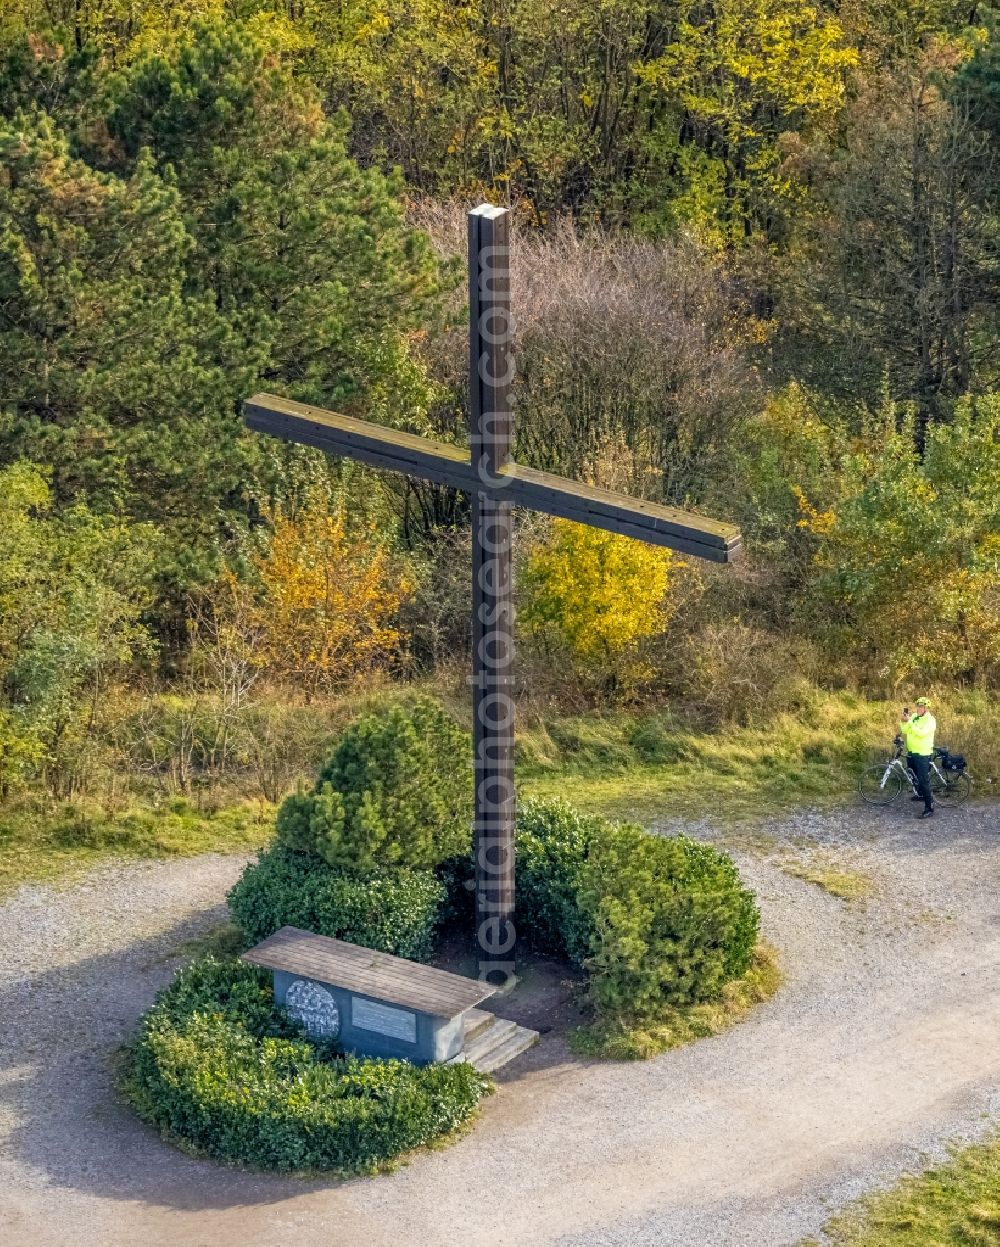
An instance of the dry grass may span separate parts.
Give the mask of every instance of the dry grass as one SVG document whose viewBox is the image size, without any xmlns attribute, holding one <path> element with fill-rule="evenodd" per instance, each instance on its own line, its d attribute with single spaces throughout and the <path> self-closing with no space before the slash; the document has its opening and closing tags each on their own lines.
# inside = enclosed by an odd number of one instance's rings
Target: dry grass
<svg viewBox="0 0 1000 1247">
<path fill-rule="evenodd" d="M 595 713 L 566 717 L 533 714 L 530 706 L 521 708 L 517 750 L 517 778 L 523 795 L 564 796 L 585 811 L 652 822 L 668 817 L 707 818 L 729 825 L 731 833 L 753 836 L 756 818 L 806 805 L 820 807 L 854 800 L 858 771 L 876 755 L 883 756 L 894 731 L 898 703 L 872 702 L 852 693 L 804 688 L 797 707 L 745 728 L 704 729 L 674 711 Z M 206 852 L 246 852 L 262 846 L 272 834 L 275 806 L 259 799 L 261 790 L 252 773 L 235 770 L 224 777 L 226 784 L 198 799 L 151 795 L 147 776 L 118 774 L 115 799 L 103 806 L 100 797 L 60 805 L 30 795 L 0 810 L 0 894 L 23 881 L 75 875 L 107 857 L 159 857 Z M 417 687 L 438 696 L 467 723 L 471 714 L 466 686 L 442 677 L 436 683 L 418 686 L 396 685 L 334 700 L 321 707 L 275 706 L 267 721 L 283 752 L 282 791 L 308 780 L 339 729 L 357 715 L 411 694 Z M 979 799 L 993 795 L 1000 707 L 980 694 L 939 694 L 935 700 L 942 741 L 967 756 Z M 832 891 L 849 885 L 849 880 L 811 880 Z"/>
<path fill-rule="evenodd" d="M 838 899 L 850 904 L 863 905 L 874 896 L 876 889 L 875 881 L 863 871 L 847 868 L 829 853 L 817 853 L 808 857 L 782 858 L 775 862 L 784 873 L 812 884 Z"/>
<path fill-rule="evenodd" d="M 956 1151 L 951 1160 L 920 1175 L 905 1177 L 891 1189 L 868 1198 L 824 1227 L 824 1239 L 805 1242 L 802 1247 L 821 1241 L 831 1247 L 996 1247 L 1000 1242 L 1000 1134 L 984 1143 Z"/>
<path fill-rule="evenodd" d="M 900 703 L 871 701 L 849 692 L 829 693 L 814 688 L 796 709 L 785 711 L 750 727 L 700 731 L 672 712 L 648 715 L 614 713 L 542 719 L 518 734 L 518 779 L 523 791 L 537 796 L 568 795 L 581 809 L 614 817 L 633 817 L 647 822 L 665 816 L 706 817 L 735 823 L 805 805 L 820 807 L 856 800 L 857 776 L 864 766 L 890 752 Z M 971 694 L 942 694 L 935 699 L 940 739 L 954 751 L 965 753 L 976 782 L 975 797 L 989 799 L 997 790 L 993 781 L 1000 777 L 994 743 L 1000 728 L 1000 709 L 986 696 Z"/>
<path fill-rule="evenodd" d="M 252 852 L 267 843 L 273 835 L 275 807 L 261 801 L 242 801 L 215 811 L 200 811 L 184 798 L 174 798 L 157 806 L 136 806 L 118 814 L 108 814 L 97 804 L 68 803 L 52 809 L 29 802 L 5 811 L 0 819 L 0 896 L 24 881 L 71 880 L 108 857 L 137 858 L 161 858 L 211 852 L 231 853 Z"/>
<path fill-rule="evenodd" d="M 775 950 L 762 942 L 754 952 L 751 966 L 743 977 L 727 984 L 718 1000 L 680 1008 L 669 1008 L 654 1020 L 619 1017 L 597 1020 L 571 1033 L 569 1039 L 572 1047 L 581 1055 L 618 1060 L 646 1059 L 701 1038 L 715 1035 L 742 1021 L 753 1007 L 771 998 L 781 986 L 783 979 Z"/>
</svg>

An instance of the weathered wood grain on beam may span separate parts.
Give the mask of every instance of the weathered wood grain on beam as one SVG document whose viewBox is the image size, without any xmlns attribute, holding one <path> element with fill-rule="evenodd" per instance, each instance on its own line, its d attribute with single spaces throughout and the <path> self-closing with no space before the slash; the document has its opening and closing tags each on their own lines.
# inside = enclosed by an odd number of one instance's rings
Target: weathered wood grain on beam
<svg viewBox="0 0 1000 1247">
<path fill-rule="evenodd" d="M 244 403 L 244 420 L 250 429 L 315 447 L 328 453 L 366 462 L 373 466 L 468 490 L 473 489 L 475 480 L 467 451 L 449 444 L 403 432 L 269 394 L 257 394 Z"/>
<path fill-rule="evenodd" d="M 499 471 L 510 483 L 486 492 L 513 504 L 594 526 L 709 561 L 730 563 L 741 553 L 741 535 L 736 527 L 687 512 L 593 487 L 511 462 Z M 245 404 L 245 422 L 252 429 L 425 480 L 473 493 L 484 492 L 483 481 L 473 468 L 467 452 L 458 447 L 334 413 L 324 409 L 267 394 L 257 394 Z"/>
<path fill-rule="evenodd" d="M 732 525 L 675 508 L 665 506 L 582 483 L 574 480 L 521 465 L 516 463 L 514 470 L 518 478 L 528 487 L 534 485 L 547 492 L 555 490 L 579 500 L 589 511 L 617 516 L 624 512 L 646 518 L 658 528 L 702 541 L 712 536 L 724 544 L 738 538 L 738 530 Z"/>
<path fill-rule="evenodd" d="M 742 540 L 738 529 L 697 515 L 592 487 L 513 463 L 505 472 L 513 478 L 510 488 L 504 491 L 515 504 L 617 533 L 711 561 L 726 563 L 734 561 L 741 551 Z"/>
</svg>

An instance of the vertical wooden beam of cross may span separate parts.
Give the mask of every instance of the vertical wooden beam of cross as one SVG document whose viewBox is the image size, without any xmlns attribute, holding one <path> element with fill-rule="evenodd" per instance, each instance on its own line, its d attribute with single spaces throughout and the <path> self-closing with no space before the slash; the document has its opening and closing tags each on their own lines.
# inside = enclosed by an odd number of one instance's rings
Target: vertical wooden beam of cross
<svg viewBox="0 0 1000 1247">
<path fill-rule="evenodd" d="M 515 903 L 513 746 L 514 742 L 512 564 L 512 508 L 516 505 L 611 531 L 713 562 L 730 563 L 740 553 L 741 536 L 734 526 L 582 484 L 519 465 L 510 458 L 513 433 L 511 393 L 514 372 L 513 333 L 510 305 L 509 211 L 485 203 L 469 213 L 469 281 L 470 453 L 457 447 L 268 394 L 255 394 L 243 407 L 248 428 L 465 492 L 472 500 L 473 650 L 473 706 L 475 775 L 476 941 L 480 978 L 507 984 L 514 976 L 516 942 Z"/>
<path fill-rule="evenodd" d="M 474 831 L 476 928 L 481 977 L 503 975 L 505 984 L 515 976 L 514 879 L 514 706 L 512 680 L 513 638 L 512 565 L 513 507 L 507 497 L 510 478 L 500 474 L 511 462 L 513 364 L 510 283 L 509 211 L 483 204 L 468 214 L 470 435 L 471 459 L 479 484 L 472 497 L 472 559 L 473 736 L 476 791 Z"/>
</svg>

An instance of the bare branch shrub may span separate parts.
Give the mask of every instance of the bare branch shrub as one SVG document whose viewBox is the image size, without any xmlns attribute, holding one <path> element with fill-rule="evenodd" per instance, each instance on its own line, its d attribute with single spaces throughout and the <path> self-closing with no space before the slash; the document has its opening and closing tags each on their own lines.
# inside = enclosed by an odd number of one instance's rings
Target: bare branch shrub
<svg viewBox="0 0 1000 1247">
<path fill-rule="evenodd" d="M 784 710 L 796 710 L 821 670 L 817 648 L 806 638 L 774 633 L 736 619 L 707 622 L 695 633 L 686 634 L 663 654 L 662 676 L 667 687 L 707 729 L 715 729 L 731 723 L 746 726 Z"/>
<path fill-rule="evenodd" d="M 414 596 L 400 608 L 400 625 L 409 642 L 408 649 L 416 669 L 436 670 L 454 658 L 471 659 L 471 568 L 472 564 L 471 529 L 467 526 L 460 530 L 449 529 L 439 532 L 435 541 L 427 543 L 415 553 L 413 563 L 416 572 Z"/>
<path fill-rule="evenodd" d="M 737 427 L 756 406 L 759 391 L 748 351 L 752 326 L 721 263 L 689 240 L 660 243 L 594 231 L 582 233 L 567 219 L 549 232 L 519 231 L 512 259 L 512 297 L 516 323 L 517 378 L 515 384 L 517 453 L 522 462 L 592 480 L 595 462 L 609 445 L 621 440 L 632 452 L 636 475 L 619 484 L 643 496 L 674 502 L 702 499 Z M 455 290 L 454 324 L 444 339 L 426 343 L 429 364 L 461 409 L 465 395 L 464 288 Z M 423 201 L 412 206 L 412 220 L 429 233 L 441 257 L 465 255 L 465 204 Z"/>
<path fill-rule="evenodd" d="M 705 495 L 716 463 L 755 399 L 752 376 L 735 322 L 733 301 L 722 275 L 687 240 L 663 245 L 624 237 L 578 234 L 566 223 L 550 236 L 530 236 L 518 241 L 514 296 L 518 327 L 518 450 L 524 459 L 553 470 L 581 476 L 605 443 L 621 437 L 634 453 L 638 474 L 628 488 L 643 495 L 677 503 Z"/>
</svg>

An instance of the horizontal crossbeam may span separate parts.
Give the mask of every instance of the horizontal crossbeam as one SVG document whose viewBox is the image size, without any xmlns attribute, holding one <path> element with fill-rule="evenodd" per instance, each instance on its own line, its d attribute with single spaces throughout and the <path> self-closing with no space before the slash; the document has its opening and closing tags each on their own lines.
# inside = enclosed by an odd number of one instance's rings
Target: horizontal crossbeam
<svg viewBox="0 0 1000 1247">
<path fill-rule="evenodd" d="M 471 469 L 469 454 L 458 447 L 380 425 L 343 416 L 327 410 L 267 394 L 256 394 L 244 403 L 244 420 L 250 429 L 302 444 L 313 446 L 328 453 L 349 458 L 445 485 L 467 488 Z"/>
<path fill-rule="evenodd" d="M 741 535 L 736 527 L 674 508 L 665 507 L 512 463 L 500 471 L 495 486 L 485 485 L 466 451 L 454 446 L 268 394 L 256 394 L 244 404 L 245 422 L 251 429 L 342 456 L 471 493 L 485 492 L 523 507 L 597 527 L 714 562 L 733 562 L 741 548 Z"/>
</svg>

